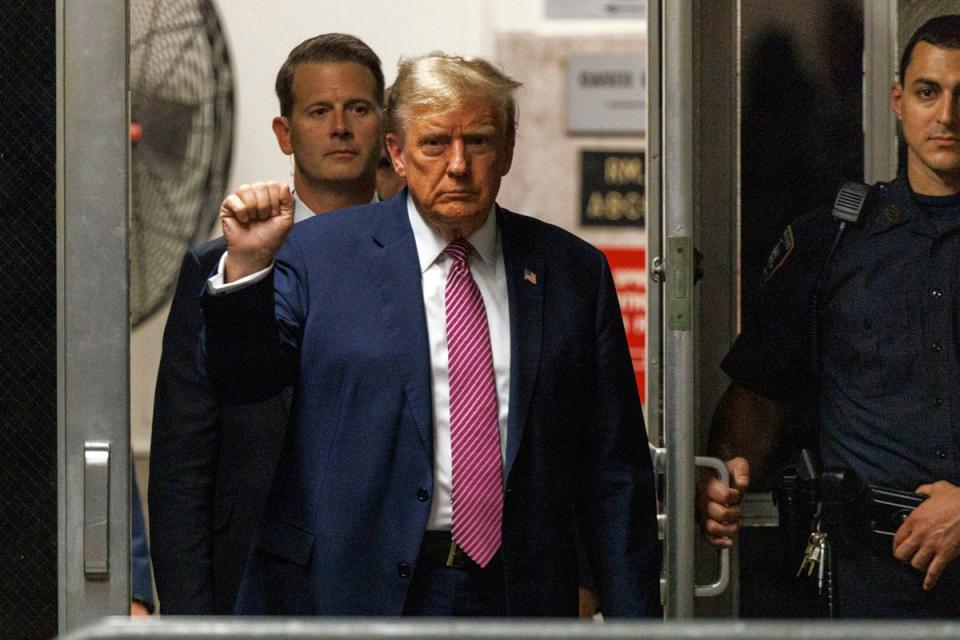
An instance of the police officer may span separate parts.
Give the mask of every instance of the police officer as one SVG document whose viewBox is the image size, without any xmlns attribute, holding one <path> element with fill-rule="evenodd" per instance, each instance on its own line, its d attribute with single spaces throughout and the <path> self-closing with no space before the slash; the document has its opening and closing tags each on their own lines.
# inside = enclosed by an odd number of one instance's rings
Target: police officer
<svg viewBox="0 0 960 640">
<path fill-rule="evenodd" d="M 733 381 L 717 408 L 710 440 L 711 453 L 727 460 L 733 486 L 728 488 L 713 478 L 700 486 L 698 500 L 707 538 L 717 546 L 728 547 L 740 524 L 739 502 L 753 475 L 762 475 L 769 466 L 786 418 L 798 404 L 815 400 L 823 465 L 851 469 L 864 483 L 920 493 L 929 497 L 901 524 L 891 544 L 834 546 L 835 612 L 840 617 L 946 617 L 960 615 L 960 563 L 953 562 L 960 551 L 960 35 L 960 15 L 946 15 L 927 21 L 907 43 L 891 98 L 907 147 L 906 169 L 895 181 L 874 186 L 859 224 L 846 229 L 828 262 L 839 224 L 828 209 L 812 212 L 787 228 L 769 260 L 756 308 L 721 366 Z"/>
</svg>

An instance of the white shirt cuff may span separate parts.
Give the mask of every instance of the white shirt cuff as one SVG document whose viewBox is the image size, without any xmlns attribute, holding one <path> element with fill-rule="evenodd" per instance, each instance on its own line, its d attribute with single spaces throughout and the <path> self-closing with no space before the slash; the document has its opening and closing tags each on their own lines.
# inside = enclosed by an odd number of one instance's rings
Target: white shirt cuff
<svg viewBox="0 0 960 640">
<path fill-rule="evenodd" d="M 216 274 L 208 279 L 208 290 L 213 295 L 218 295 L 230 293 L 250 286 L 262 280 L 269 275 L 272 271 L 274 264 L 272 261 L 270 266 L 260 271 L 248 275 L 229 283 L 224 283 L 224 267 L 228 252 L 224 252 L 219 262 Z"/>
</svg>

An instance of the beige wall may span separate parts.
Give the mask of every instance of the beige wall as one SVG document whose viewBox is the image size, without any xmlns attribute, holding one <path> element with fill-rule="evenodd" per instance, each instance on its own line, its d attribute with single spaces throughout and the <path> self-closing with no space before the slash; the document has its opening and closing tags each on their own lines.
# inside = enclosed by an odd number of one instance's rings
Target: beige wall
<svg viewBox="0 0 960 640">
<path fill-rule="evenodd" d="M 531 214 L 571 231 L 597 245 L 626 246 L 643 246 L 645 239 L 644 231 L 627 228 L 580 227 L 580 151 L 585 150 L 645 150 L 644 136 L 569 136 L 566 131 L 566 72 L 568 55 L 579 53 L 644 54 L 645 33 L 600 35 L 544 35 L 526 32 L 506 32 L 497 36 L 496 59 L 512 76 L 525 83 L 519 94 L 520 100 L 518 137 L 513 167 L 501 187 L 499 202 L 508 208 Z"/>
</svg>

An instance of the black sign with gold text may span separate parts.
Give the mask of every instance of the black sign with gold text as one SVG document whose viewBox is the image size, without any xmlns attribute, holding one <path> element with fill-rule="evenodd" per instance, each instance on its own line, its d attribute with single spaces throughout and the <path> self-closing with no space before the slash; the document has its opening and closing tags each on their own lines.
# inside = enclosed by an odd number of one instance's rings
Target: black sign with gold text
<svg viewBox="0 0 960 640">
<path fill-rule="evenodd" d="M 581 151 L 581 225 L 586 226 L 645 226 L 645 152 L 599 151 Z"/>
</svg>

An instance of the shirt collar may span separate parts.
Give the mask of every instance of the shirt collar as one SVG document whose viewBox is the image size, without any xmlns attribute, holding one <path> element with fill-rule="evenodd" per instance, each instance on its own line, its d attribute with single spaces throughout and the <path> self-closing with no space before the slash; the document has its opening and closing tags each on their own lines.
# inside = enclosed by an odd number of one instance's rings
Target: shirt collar
<svg viewBox="0 0 960 640">
<path fill-rule="evenodd" d="M 293 191 L 295 203 L 294 210 L 294 222 L 297 223 L 301 222 L 315 215 L 313 211 L 302 201 L 297 193 Z M 370 203 L 375 203 L 381 201 L 375 190 Z"/>
<path fill-rule="evenodd" d="M 447 245 L 447 241 L 438 231 L 427 224 L 416 208 L 411 195 L 407 195 L 407 210 L 417 249 L 418 256 L 422 273 L 435 263 Z M 496 268 L 497 234 L 495 204 L 489 212 L 483 225 L 467 238 L 485 265 L 492 270 Z"/>
<path fill-rule="evenodd" d="M 874 207 L 879 210 L 872 213 L 868 225 L 869 232 L 874 235 L 884 233 L 892 229 L 909 224 L 909 229 L 915 234 L 933 239 L 960 228 L 960 216 L 944 215 L 934 207 L 929 206 L 930 198 L 914 194 L 904 170 L 893 182 L 879 185 L 876 189 L 878 193 L 878 201 Z"/>
<path fill-rule="evenodd" d="M 294 191 L 294 222 L 298 223 L 313 216 L 314 214 L 310 208 L 301 200 L 298 194 Z"/>
</svg>

